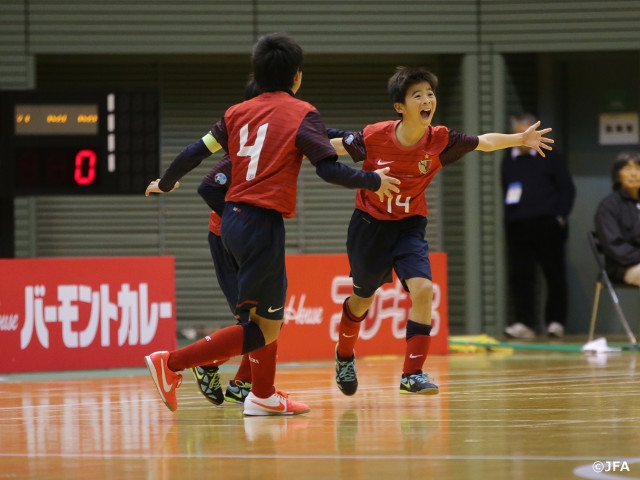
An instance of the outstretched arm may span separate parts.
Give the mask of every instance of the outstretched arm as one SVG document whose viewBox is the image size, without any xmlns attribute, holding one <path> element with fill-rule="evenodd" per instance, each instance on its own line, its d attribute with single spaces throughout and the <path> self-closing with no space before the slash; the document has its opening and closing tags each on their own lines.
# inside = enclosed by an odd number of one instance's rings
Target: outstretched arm
<svg viewBox="0 0 640 480">
<path fill-rule="evenodd" d="M 362 161 L 366 158 L 366 150 L 360 134 L 354 134 L 351 132 L 343 132 L 346 134 L 352 136 L 350 143 L 351 150 L 349 151 L 345 148 L 343 138 L 331 138 L 330 141 L 335 150 L 337 155 L 342 155 L 349 154 L 355 162 Z M 389 171 L 389 167 L 385 167 L 374 171 L 380 181 L 378 188 L 368 188 L 377 194 L 381 202 L 387 197 L 392 197 L 394 193 L 399 193 L 400 189 L 396 186 L 402 182 L 398 179 L 387 175 Z"/>
<path fill-rule="evenodd" d="M 208 157 L 221 148 L 221 146 L 209 132 L 201 139 L 189 145 L 181 152 L 174 159 L 161 179 L 157 179 L 149 183 L 144 195 L 148 197 L 150 193 L 163 193 L 170 192 L 179 187 L 179 179 L 195 168 L 201 163 L 203 159 Z"/>
<path fill-rule="evenodd" d="M 476 150 L 487 152 L 508 148 L 515 147 L 523 145 L 534 149 L 543 157 L 545 157 L 543 150 L 552 150 L 551 144 L 555 143 L 553 139 L 543 136 L 552 131 L 551 127 L 539 130 L 540 120 L 532 125 L 523 133 L 506 134 L 502 133 L 489 133 L 478 136 L 479 142 Z"/>
<path fill-rule="evenodd" d="M 328 158 L 320 161 L 316 165 L 316 172 L 322 179 L 330 183 L 354 189 L 366 189 L 377 193 L 381 200 L 386 196 L 391 197 L 393 193 L 398 193 L 399 189 L 397 186 L 401 181 L 386 174 L 389 172 L 389 167 L 373 171 L 367 171 L 354 169 L 343 164 L 333 159 Z"/>
</svg>

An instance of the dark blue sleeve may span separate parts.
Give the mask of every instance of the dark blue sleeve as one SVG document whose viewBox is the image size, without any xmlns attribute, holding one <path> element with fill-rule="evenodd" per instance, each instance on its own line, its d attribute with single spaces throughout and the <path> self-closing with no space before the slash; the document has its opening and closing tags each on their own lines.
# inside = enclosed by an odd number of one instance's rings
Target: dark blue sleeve
<svg viewBox="0 0 640 480">
<path fill-rule="evenodd" d="M 198 193 L 212 210 L 221 216 L 224 209 L 225 203 L 226 189 L 219 188 L 210 184 L 203 180 L 197 189 Z"/>
<path fill-rule="evenodd" d="M 189 145 L 181 152 L 176 157 L 172 162 L 160 180 L 158 187 L 164 192 L 169 192 L 181 178 L 199 165 L 203 159 L 208 157 L 212 154 L 201 139 L 196 142 Z"/>
<path fill-rule="evenodd" d="M 228 133 L 224 117 L 212 126 L 210 131 L 213 136 L 226 152 L 228 152 Z"/>
<path fill-rule="evenodd" d="M 380 188 L 381 182 L 379 175 L 374 172 L 358 170 L 350 167 L 332 159 L 325 159 L 316 163 L 316 173 L 326 182 L 342 186 L 353 189 L 367 189 L 375 192 Z"/>
<path fill-rule="evenodd" d="M 337 155 L 334 148 L 331 144 L 327 134 L 326 128 L 320 115 L 316 110 L 311 110 L 302 121 L 298 129 L 295 142 L 296 147 L 306 156 L 313 165 L 326 158 L 337 159 Z"/>
<path fill-rule="evenodd" d="M 304 119 L 299 129 L 296 144 L 307 156 L 315 167 L 318 175 L 326 182 L 354 189 L 365 189 L 376 191 L 380 188 L 381 181 L 379 176 L 374 172 L 354 169 L 337 161 L 338 157 L 334 148 L 328 140 L 327 136 L 331 134 L 339 134 L 341 131 L 333 128 L 331 133 L 326 128 L 318 112 L 313 110 Z M 319 146 L 326 147 L 319 150 Z"/>
<path fill-rule="evenodd" d="M 328 138 L 332 139 L 333 138 L 343 138 L 352 133 L 352 132 L 347 131 L 333 128 L 327 128 L 326 130 Z"/>
<path fill-rule="evenodd" d="M 226 193 L 230 186 L 231 180 L 231 171 L 232 165 L 229 155 L 225 154 L 205 176 L 197 191 L 210 208 L 221 216 L 224 209 Z"/>
</svg>

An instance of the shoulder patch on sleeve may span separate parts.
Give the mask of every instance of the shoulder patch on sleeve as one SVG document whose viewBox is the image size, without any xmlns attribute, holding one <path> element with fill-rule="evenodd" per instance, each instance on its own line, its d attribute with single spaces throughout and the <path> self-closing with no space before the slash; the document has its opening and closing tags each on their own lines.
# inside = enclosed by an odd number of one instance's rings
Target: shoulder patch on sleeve
<svg viewBox="0 0 640 480">
<path fill-rule="evenodd" d="M 227 182 L 227 176 L 223 173 L 217 173 L 214 177 L 214 182 L 217 184 L 221 185 L 225 185 Z"/>
</svg>

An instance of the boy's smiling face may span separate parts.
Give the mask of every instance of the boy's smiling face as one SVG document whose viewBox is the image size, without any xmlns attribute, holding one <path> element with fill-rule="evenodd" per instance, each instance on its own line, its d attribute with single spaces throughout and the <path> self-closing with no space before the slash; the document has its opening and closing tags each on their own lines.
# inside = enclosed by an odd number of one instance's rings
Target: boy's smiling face
<svg viewBox="0 0 640 480">
<path fill-rule="evenodd" d="M 404 103 L 395 103 L 394 107 L 398 113 L 402 115 L 402 121 L 405 122 L 420 124 L 425 127 L 430 125 L 436 110 L 437 100 L 433 89 L 429 82 L 421 82 L 416 84 L 410 85 L 406 92 Z"/>
</svg>

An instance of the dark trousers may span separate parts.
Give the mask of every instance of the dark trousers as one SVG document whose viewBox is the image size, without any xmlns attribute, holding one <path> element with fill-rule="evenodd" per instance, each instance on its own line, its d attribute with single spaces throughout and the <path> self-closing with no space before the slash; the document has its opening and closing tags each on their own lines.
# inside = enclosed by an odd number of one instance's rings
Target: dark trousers
<svg viewBox="0 0 640 480">
<path fill-rule="evenodd" d="M 566 274 L 565 246 L 567 239 L 567 228 L 560 225 L 554 216 L 544 216 L 525 220 L 507 222 L 505 226 L 509 268 L 509 284 L 514 303 L 517 320 L 535 330 L 536 326 L 536 292 L 537 266 L 539 265 L 546 281 L 547 295 L 545 310 L 545 321 L 547 325 L 553 321 L 564 325 L 566 321 L 568 297 L 568 291 Z"/>
</svg>

